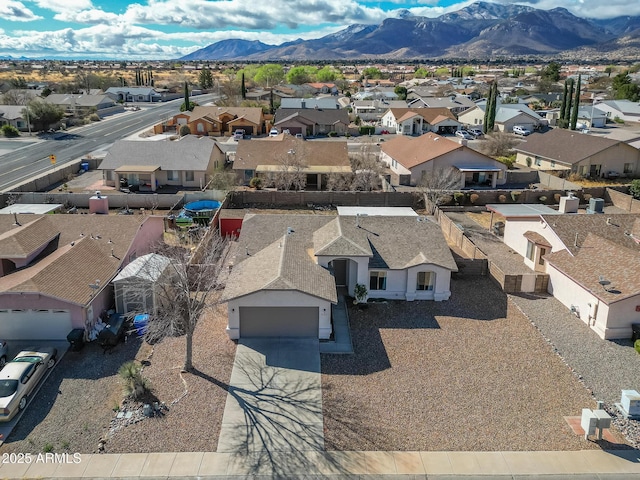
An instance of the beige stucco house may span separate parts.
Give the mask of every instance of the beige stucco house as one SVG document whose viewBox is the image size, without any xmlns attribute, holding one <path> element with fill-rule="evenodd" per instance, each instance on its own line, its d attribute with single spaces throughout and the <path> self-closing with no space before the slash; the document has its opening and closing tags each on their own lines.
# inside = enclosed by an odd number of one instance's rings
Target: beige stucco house
<svg viewBox="0 0 640 480">
<path fill-rule="evenodd" d="M 426 108 L 419 108 L 389 108 L 383 115 L 381 120 L 382 126 L 393 133 L 404 135 L 419 135 L 427 132 L 444 133 L 453 133 L 460 128 L 461 124 L 453 113 L 449 109 L 444 107 Z"/>
<path fill-rule="evenodd" d="M 399 136 L 381 144 L 381 161 L 385 163 L 392 172 L 391 183 L 397 185 L 419 185 L 423 176 L 454 169 L 459 175 L 458 189 L 477 185 L 494 187 L 505 182 L 506 165 L 491 158 L 464 145 L 433 133 L 427 133 L 418 137 Z"/>
<path fill-rule="evenodd" d="M 556 128 L 545 133 L 535 133 L 526 137 L 526 140 L 515 147 L 516 154 L 516 163 L 540 170 L 553 170 L 566 171 L 579 174 L 586 177 L 607 177 L 610 171 L 621 175 L 632 176 L 640 172 L 640 150 L 620 140 L 615 140 L 593 135 L 580 133 L 576 131 Z"/>
</svg>

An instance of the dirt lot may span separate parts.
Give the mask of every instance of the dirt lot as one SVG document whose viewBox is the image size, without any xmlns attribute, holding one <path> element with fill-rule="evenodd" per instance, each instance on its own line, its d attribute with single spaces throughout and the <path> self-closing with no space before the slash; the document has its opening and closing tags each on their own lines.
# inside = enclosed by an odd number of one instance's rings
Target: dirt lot
<svg viewBox="0 0 640 480">
<path fill-rule="evenodd" d="M 355 356 L 322 355 L 323 405 L 325 413 L 325 444 L 327 449 L 348 450 L 401 450 L 496 451 L 529 450 L 577 450 L 599 447 L 572 432 L 563 417 L 580 415 L 582 408 L 594 408 L 595 404 L 589 393 L 529 322 L 488 278 L 476 278 L 452 281 L 452 299 L 447 302 L 394 302 L 371 304 L 364 310 L 351 309 L 350 316 Z M 621 438 L 618 444 L 600 443 L 603 448 L 625 447 Z"/>
<path fill-rule="evenodd" d="M 11 452 L 38 453 L 43 451 L 93 453 L 98 451 L 99 440 L 104 439 L 104 452 L 215 451 L 235 352 L 235 344 L 229 340 L 224 330 L 226 326 L 226 307 L 220 306 L 206 313 L 199 323 L 194 338 L 193 353 L 194 373 L 181 374 L 184 357 L 184 338 L 168 339 L 152 347 L 132 336 L 105 355 L 99 345 L 89 344 L 81 352 L 68 352 L 46 382 L 4 445 L 0 449 L 0 453 Z M 159 401 L 167 404 L 168 409 L 162 417 L 146 418 L 141 421 L 116 430 L 112 427 L 123 425 L 124 419 L 113 423 L 118 409 L 133 411 L 132 419 L 143 417 L 140 404 L 122 404 L 122 387 L 116 371 L 122 364 L 134 358 L 148 362 L 143 374 L 151 381 L 153 392 Z"/>
</svg>

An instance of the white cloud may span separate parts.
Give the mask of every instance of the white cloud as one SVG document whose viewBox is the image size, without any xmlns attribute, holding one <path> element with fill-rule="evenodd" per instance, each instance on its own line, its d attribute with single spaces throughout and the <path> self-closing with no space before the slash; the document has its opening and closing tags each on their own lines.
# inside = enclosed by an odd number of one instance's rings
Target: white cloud
<svg viewBox="0 0 640 480">
<path fill-rule="evenodd" d="M 60 13 L 70 11 L 76 11 L 85 10 L 93 8 L 91 0 L 32 0 L 38 7 Z"/>
<path fill-rule="evenodd" d="M 508 0 L 493 0 L 502 3 L 515 3 L 523 5 L 527 5 L 538 9 L 547 10 L 555 8 L 565 8 L 573 14 L 582 18 L 600 19 L 611 18 L 622 16 L 636 16 L 640 15 L 640 2 L 636 1 L 622 0 L 609 0 L 605 2 L 601 0 L 537 0 L 519 1 L 515 2 Z"/>
<path fill-rule="evenodd" d="M 114 13 L 104 11 L 100 9 L 88 9 L 90 10 L 72 11 L 68 11 L 56 14 L 53 18 L 56 20 L 63 22 L 70 22 L 84 24 L 110 24 L 119 20 L 120 16 Z"/>
<path fill-rule="evenodd" d="M 0 2 L 0 17 L 7 21 L 24 22 L 33 21 L 43 18 L 35 14 L 26 6 L 22 2 L 14 0 L 4 0 Z"/>
</svg>

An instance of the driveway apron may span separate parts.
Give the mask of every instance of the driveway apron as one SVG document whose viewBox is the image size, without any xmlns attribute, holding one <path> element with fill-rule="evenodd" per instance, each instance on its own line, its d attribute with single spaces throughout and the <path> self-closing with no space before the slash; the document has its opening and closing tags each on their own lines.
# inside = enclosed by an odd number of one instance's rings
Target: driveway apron
<svg viewBox="0 0 640 480">
<path fill-rule="evenodd" d="M 313 338 L 272 337 L 266 338 L 240 339 L 238 344 L 227 397 L 217 451 L 239 455 L 272 453 L 279 452 L 299 453 L 324 450 L 319 341 Z"/>
</svg>

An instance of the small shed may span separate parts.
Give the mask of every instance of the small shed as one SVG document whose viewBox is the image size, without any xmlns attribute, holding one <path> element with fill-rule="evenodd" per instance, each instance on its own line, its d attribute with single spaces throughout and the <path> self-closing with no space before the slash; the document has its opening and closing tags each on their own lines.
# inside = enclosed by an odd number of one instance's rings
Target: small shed
<svg viewBox="0 0 640 480">
<path fill-rule="evenodd" d="M 156 296 L 156 285 L 167 275 L 167 268 L 170 264 L 170 259 L 155 253 L 150 253 L 136 259 L 123 268 L 113 281 L 116 307 L 116 312 L 121 314 L 147 312 L 154 312 L 158 304 Z"/>
</svg>

